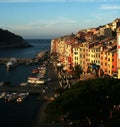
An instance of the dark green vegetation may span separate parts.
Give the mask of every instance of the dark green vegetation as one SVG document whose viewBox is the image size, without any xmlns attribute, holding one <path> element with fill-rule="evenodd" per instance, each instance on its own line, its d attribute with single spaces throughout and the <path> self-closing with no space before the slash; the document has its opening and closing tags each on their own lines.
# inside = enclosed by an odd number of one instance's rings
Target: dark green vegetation
<svg viewBox="0 0 120 127">
<path fill-rule="evenodd" d="M 120 115 L 119 105 L 120 103 L 120 80 L 111 78 L 96 78 L 98 79 L 93 79 L 85 81 L 81 81 L 73 86 L 69 89 L 61 90 L 57 90 L 58 93 L 59 91 L 59 98 L 58 96 L 55 100 L 48 104 L 47 109 L 46 107 L 46 112 L 50 114 L 55 114 L 60 117 L 64 117 L 63 118 L 65 122 L 65 119 L 79 122 L 79 127 L 84 127 L 87 122 L 89 126 L 90 126 L 98 127 L 98 123 L 99 125 L 100 121 L 104 121 L 106 125 L 107 125 L 110 127 L 115 127 L 120 126 L 120 119 L 119 121 Z"/>
<path fill-rule="evenodd" d="M 18 47 L 22 47 L 20 48 L 25 47 L 29 47 L 33 46 L 31 45 L 24 40 L 21 36 L 17 35 L 15 35 L 15 34 L 10 32 L 7 30 L 0 29 L 0 48 L 4 48 L 8 47 L 6 48 L 13 47 L 11 48 L 16 47 L 14 48 Z"/>
</svg>

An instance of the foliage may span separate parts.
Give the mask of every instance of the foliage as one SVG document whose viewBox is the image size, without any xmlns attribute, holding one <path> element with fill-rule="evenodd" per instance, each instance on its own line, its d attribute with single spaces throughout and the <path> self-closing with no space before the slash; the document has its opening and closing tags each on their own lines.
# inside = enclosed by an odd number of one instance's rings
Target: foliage
<svg viewBox="0 0 120 127">
<path fill-rule="evenodd" d="M 80 74 L 81 75 L 83 71 L 81 66 L 80 65 L 76 65 L 74 68 L 74 75 L 76 78 L 80 78 Z"/>
<path fill-rule="evenodd" d="M 119 93 L 120 86 L 120 82 L 118 79 L 108 78 L 96 78 L 98 79 L 93 79 L 85 81 L 81 81 L 69 89 L 65 90 L 62 94 L 47 106 L 46 111 L 46 112 L 60 114 L 60 115 L 64 115 L 68 114 L 69 119 L 81 119 L 87 117 L 94 119 L 102 119 L 100 118 L 108 119 L 109 115 L 110 112 L 114 104 L 119 104 L 120 102 L 119 97 L 120 99 L 120 91 Z"/>
<path fill-rule="evenodd" d="M 22 37 L 11 32 L 7 30 L 0 29 L 0 48 L 9 47 L 29 47 L 33 46 L 31 45 L 25 41 Z"/>
<path fill-rule="evenodd" d="M 9 32 L 11 31 L 0 29 L 0 41 L 13 40 L 17 40 L 15 39 L 23 40 L 21 39 L 23 38 L 18 35 L 14 35 L 16 34 Z"/>
</svg>

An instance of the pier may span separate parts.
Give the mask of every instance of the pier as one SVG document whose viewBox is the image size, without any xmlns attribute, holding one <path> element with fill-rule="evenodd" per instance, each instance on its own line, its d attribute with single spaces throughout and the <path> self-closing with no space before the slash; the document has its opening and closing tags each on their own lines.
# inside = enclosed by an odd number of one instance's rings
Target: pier
<svg viewBox="0 0 120 127">
<path fill-rule="evenodd" d="M 17 64 L 33 64 L 43 61 L 49 57 L 49 52 L 47 51 L 43 51 L 39 53 L 33 58 L 14 58 L 17 60 Z M 0 60 L 0 64 L 5 64 L 6 66 L 6 64 L 10 59 L 10 57 L 5 57 L 7 58 L 1 57 Z"/>
<path fill-rule="evenodd" d="M 16 58 L 15 56 L 16 61 L 17 59 L 17 64 L 24 64 L 28 65 L 29 64 L 33 64 L 44 61 L 44 60 L 48 59 L 49 55 L 49 51 L 42 51 L 37 54 L 36 55 L 34 58 Z M 7 58 L 3 57 L 0 57 L 0 64 L 5 64 L 6 66 L 6 64 L 10 59 L 10 57 L 5 57 Z"/>
<path fill-rule="evenodd" d="M 39 62 L 39 60 L 34 58 L 16 58 L 17 62 L 17 64 L 33 64 Z M 6 64 L 10 59 L 11 58 L 0 58 L 0 64 Z"/>
</svg>

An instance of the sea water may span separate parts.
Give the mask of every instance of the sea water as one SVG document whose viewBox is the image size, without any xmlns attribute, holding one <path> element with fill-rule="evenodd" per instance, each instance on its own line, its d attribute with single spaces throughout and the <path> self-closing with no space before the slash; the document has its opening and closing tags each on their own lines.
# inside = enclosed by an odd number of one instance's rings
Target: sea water
<svg viewBox="0 0 120 127">
<path fill-rule="evenodd" d="M 0 49 L 0 57 L 5 58 L 3 57 L 7 57 L 24 58 L 33 58 L 40 52 L 46 50 L 50 50 L 50 40 L 44 39 L 46 40 L 42 39 L 43 40 L 35 39 L 29 40 L 31 39 L 25 41 L 29 42 L 32 46 L 33 44 L 33 47 L 27 48 L 11 48 L 13 49 L 8 48 Z M 22 82 L 26 82 L 28 77 L 31 73 L 32 70 L 36 68 L 37 68 L 38 65 L 28 65 L 30 66 L 23 65 L 19 65 L 12 69 L 8 70 L 5 65 L 0 65 L 0 82 L 4 81 L 5 82 L 10 82 L 12 86 L 13 85 L 18 85 Z"/>
<path fill-rule="evenodd" d="M 0 99 L 0 126 L 3 127 L 34 127 L 36 119 L 37 115 L 38 116 L 37 112 L 38 113 L 43 103 L 41 99 L 41 101 L 36 101 L 36 95 L 30 95 L 27 100 L 26 99 L 23 103 L 11 102 L 7 102 L 7 103 L 2 99 Z M 28 42 L 33 45 L 33 47 L 27 48 L 17 48 L 7 49 L 0 49 L 0 57 L 5 57 L 28 58 L 34 58 L 36 55 L 38 53 L 45 50 L 49 50 L 50 48 L 50 40 L 42 40 L 36 39 L 30 40 L 29 38 Z M 29 66 L 23 65 L 19 65 L 15 67 L 15 68 L 8 71 L 5 65 L 0 65 L 0 81 L 6 81 L 11 82 L 12 85 L 18 85 L 22 82 L 26 82 L 28 77 L 29 76 L 30 76 L 32 69 L 36 68 L 39 65 L 27 65 Z"/>
</svg>

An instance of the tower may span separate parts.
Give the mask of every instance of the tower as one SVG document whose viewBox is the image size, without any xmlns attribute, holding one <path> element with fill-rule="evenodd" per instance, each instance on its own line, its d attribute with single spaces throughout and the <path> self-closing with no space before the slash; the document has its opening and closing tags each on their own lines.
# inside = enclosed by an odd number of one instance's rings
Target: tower
<svg viewBox="0 0 120 127">
<path fill-rule="evenodd" d="M 118 75 L 118 79 L 120 79 L 120 27 L 118 27 L 117 30 L 117 63 Z"/>
</svg>

